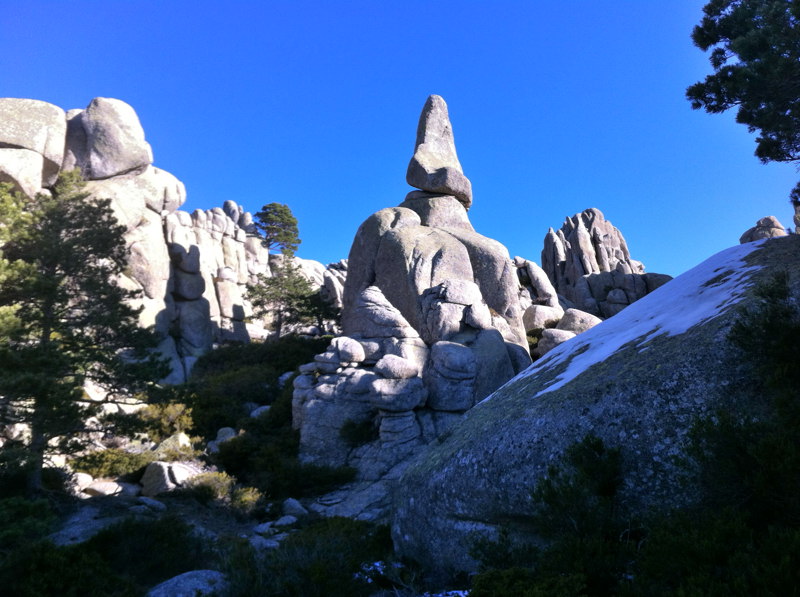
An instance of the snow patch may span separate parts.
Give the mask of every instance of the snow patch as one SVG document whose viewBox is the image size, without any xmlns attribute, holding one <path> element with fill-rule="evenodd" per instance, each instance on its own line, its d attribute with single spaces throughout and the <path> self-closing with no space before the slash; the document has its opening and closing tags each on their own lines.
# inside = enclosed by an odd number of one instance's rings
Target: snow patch
<svg viewBox="0 0 800 597">
<path fill-rule="evenodd" d="M 654 291 L 613 317 L 555 348 L 517 377 L 515 381 L 566 363 L 566 370 L 550 382 L 549 386 L 537 393 L 535 397 L 560 388 L 593 365 L 603 361 L 625 345 L 632 343 L 643 352 L 649 341 L 660 335 L 678 335 L 721 314 L 741 299 L 750 275 L 757 267 L 748 267 L 744 260 L 746 256 L 762 245 L 765 240 L 733 246 L 715 255 Z"/>
</svg>

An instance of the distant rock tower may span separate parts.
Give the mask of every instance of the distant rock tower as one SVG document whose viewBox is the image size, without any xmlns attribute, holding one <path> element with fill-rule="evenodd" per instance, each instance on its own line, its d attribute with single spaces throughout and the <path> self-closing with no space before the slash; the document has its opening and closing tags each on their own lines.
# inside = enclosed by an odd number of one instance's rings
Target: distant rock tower
<svg viewBox="0 0 800 597">
<path fill-rule="evenodd" d="M 568 305 L 604 318 L 611 317 L 629 305 L 670 280 L 671 276 L 660 274 L 645 274 L 643 264 L 631 258 L 627 244 L 621 232 L 607 220 L 599 209 L 590 208 L 567 219 L 557 232 L 550 228 L 544 240 L 542 255 L 542 267 L 558 293 L 567 301 Z"/>
</svg>

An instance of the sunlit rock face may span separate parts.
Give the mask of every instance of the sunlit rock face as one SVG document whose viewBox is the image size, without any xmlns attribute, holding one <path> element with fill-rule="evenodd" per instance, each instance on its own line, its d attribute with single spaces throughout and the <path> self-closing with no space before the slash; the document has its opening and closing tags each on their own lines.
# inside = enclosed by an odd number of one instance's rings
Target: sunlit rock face
<svg viewBox="0 0 800 597">
<path fill-rule="evenodd" d="M 296 379 L 293 406 L 294 424 L 300 431 L 302 460 L 319 464 L 355 466 L 358 471 L 358 486 L 317 506 L 320 512 L 375 519 L 386 516 L 388 484 L 399 476 L 410 456 L 441 435 L 470 408 L 530 364 L 519 298 L 520 287 L 516 268 L 503 244 L 475 232 L 466 212 L 472 201 L 471 186 L 458 160 L 447 107 L 441 96 L 431 96 L 423 107 L 407 181 L 420 190 L 412 191 L 398 207 L 388 207 L 367 218 L 357 231 L 348 258 L 348 274 L 343 293 L 342 336 L 334 340 L 328 350 L 300 369 L 303 374 Z M 366 438 L 357 446 L 347 438 L 354 428 L 366 430 Z"/>
<path fill-rule="evenodd" d="M 681 462 L 686 462 L 687 437 L 697 418 L 725 410 L 743 417 L 763 417 L 750 389 L 759 387 L 763 381 L 727 339 L 740 306 L 760 303 L 753 287 L 780 272 L 788 272 L 791 296 L 800 300 L 800 236 L 793 235 L 732 246 L 634 303 L 620 313 L 558 346 L 465 414 L 451 432 L 413 460 L 395 486 L 392 532 L 397 550 L 443 574 L 459 570 L 473 571 L 477 564 L 469 554 L 478 537 L 496 537 L 501 528 L 510 528 L 514 541 L 516 528 L 535 533 L 535 529 L 508 522 L 530 520 L 535 508 L 531 495 L 568 448 L 591 434 L 601 439 L 606 447 L 620 450 L 622 465 L 620 506 L 632 520 L 654 510 L 668 511 L 695 503 L 701 495 L 699 482 Z"/>
<path fill-rule="evenodd" d="M 87 182 L 86 189 L 92 196 L 109 199 L 116 218 L 126 229 L 125 237 L 130 251 L 128 268 L 118 283 L 126 288 L 142 292 L 134 304 L 141 307 L 140 324 L 154 327 L 163 337 L 159 349 L 171 361 L 172 371 L 165 382 L 178 383 L 184 381 L 196 359 L 215 343 L 227 341 L 247 342 L 252 337 L 263 338 L 269 334 L 262 321 L 250 321 L 251 309 L 244 295 L 247 283 L 270 271 L 270 254 L 253 231 L 252 216 L 231 200 L 212 210 L 180 211 L 186 197 L 185 185 L 175 176 L 153 165 L 153 154 L 135 110 L 125 102 L 110 98 L 94 98 L 86 108 L 66 111 L 44 101 L 0 97 L 0 182 L 8 182 L 28 196 L 49 191 L 61 170 L 79 169 Z M 324 287 L 334 302 L 341 303 L 348 264 L 344 260 L 327 268 L 317 262 L 295 258 L 303 273 L 318 289 Z"/>
</svg>

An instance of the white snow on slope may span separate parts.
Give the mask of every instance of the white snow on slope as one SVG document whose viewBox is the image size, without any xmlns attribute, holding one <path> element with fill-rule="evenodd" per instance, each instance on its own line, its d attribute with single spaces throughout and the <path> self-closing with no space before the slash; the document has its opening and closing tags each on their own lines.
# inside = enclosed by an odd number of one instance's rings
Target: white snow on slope
<svg viewBox="0 0 800 597">
<path fill-rule="evenodd" d="M 535 396 L 558 389 L 593 365 L 604 360 L 625 345 L 634 341 L 644 351 L 648 341 L 663 334 L 672 335 L 680 334 L 719 315 L 740 300 L 750 274 L 757 267 L 747 267 L 744 258 L 766 241 L 762 240 L 732 247 L 715 255 L 634 303 L 613 317 L 553 349 L 516 378 L 526 377 L 568 361 L 566 370 Z"/>
</svg>

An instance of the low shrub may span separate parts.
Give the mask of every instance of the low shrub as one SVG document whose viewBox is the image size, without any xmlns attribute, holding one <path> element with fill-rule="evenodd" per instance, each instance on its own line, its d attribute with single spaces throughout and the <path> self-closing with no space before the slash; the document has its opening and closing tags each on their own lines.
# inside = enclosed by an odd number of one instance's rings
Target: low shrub
<svg viewBox="0 0 800 597">
<path fill-rule="evenodd" d="M 187 481 L 186 486 L 184 491 L 190 494 L 203 503 L 226 500 L 229 498 L 236 480 L 225 472 L 207 472 L 196 476 Z"/>
<path fill-rule="evenodd" d="M 145 430 L 152 441 L 158 443 L 177 433 L 187 432 L 193 428 L 192 409 L 183 403 L 155 403 L 148 405 L 137 413 L 145 425 Z"/>
<path fill-rule="evenodd" d="M 305 597 L 326 597 L 370 595 L 377 589 L 364 572 L 364 568 L 374 562 L 386 559 L 391 552 L 391 542 L 387 528 L 360 521 L 341 518 L 331 518 L 322 520 L 287 537 L 277 549 L 268 552 L 260 557 L 251 555 L 248 574 L 233 570 L 230 576 L 232 580 L 231 594 L 244 596 L 277 595 L 301 595 Z"/>
<path fill-rule="evenodd" d="M 4 594 L 20 597 L 40 597 L 44 595 L 74 596 L 99 595 L 117 597 L 131 597 L 144 594 L 148 588 L 184 572 L 214 565 L 214 556 L 205 546 L 205 542 L 191 533 L 191 526 L 172 516 L 154 520 L 127 520 L 108 528 L 81 544 L 59 547 L 45 541 L 30 542 L 15 550 L 0 565 L 0 583 Z"/>
<path fill-rule="evenodd" d="M 254 515 L 258 509 L 262 509 L 265 503 L 265 499 L 263 493 L 256 488 L 244 486 L 246 487 L 236 487 L 231 494 L 230 499 L 230 504 L 235 513 L 242 517 L 246 517 Z"/>
</svg>

